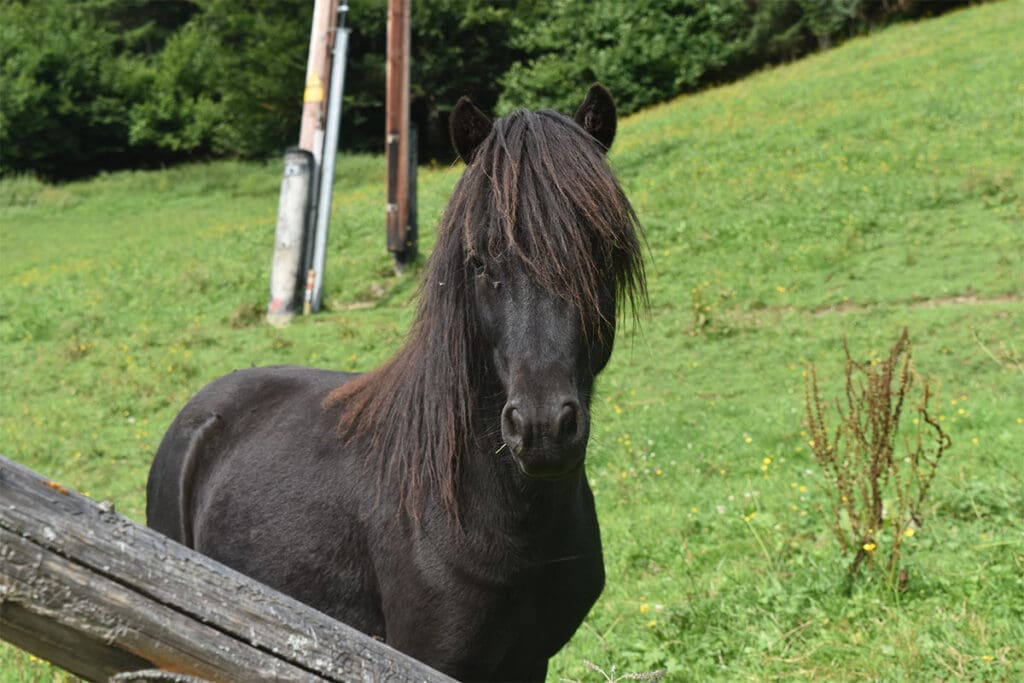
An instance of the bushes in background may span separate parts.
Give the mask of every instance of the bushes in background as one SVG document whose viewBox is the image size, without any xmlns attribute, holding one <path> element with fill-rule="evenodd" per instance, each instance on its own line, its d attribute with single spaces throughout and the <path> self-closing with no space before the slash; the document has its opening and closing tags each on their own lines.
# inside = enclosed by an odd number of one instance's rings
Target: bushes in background
<svg viewBox="0 0 1024 683">
<path fill-rule="evenodd" d="M 0 172 L 30 172 L 48 179 L 67 179 L 113 168 L 153 166 L 188 159 L 219 157 L 258 158 L 276 154 L 297 140 L 313 0 L 171 0 L 155 3 L 138 0 L 12 0 L 0 7 Z M 485 109 L 503 111 L 519 106 L 572 109 L 589 82 L 601 80 L 615 93 L 622 113 L 822 48 L 889 21 L 947 9 L 958 3 L 929 4 L 910 0 L 656 0 L 637 4 L 618 0 L 414 0 L 413 4 L 412 115 L 420 130 L 421 159 L 448 156 L 447 115 L 459 95 L 469 94 Z M 349 25 L 352 31 L 343 118 L 342 147 L 373 151 L 383 146 L 386 0 L 350 0 Z"/>
</svg>

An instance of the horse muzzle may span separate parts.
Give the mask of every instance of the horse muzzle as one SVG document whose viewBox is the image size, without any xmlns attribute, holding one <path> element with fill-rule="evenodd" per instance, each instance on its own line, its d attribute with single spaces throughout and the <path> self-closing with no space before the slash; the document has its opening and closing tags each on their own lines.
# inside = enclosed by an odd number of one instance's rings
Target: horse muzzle
<svg viewBox="0 0 1024 683">
<path fill-rule="evenodd" d="M 534 402 L 513 398 L 507 402 L 502 412 L 501 427 L 503 438 L 520 469 L 529 477 L 540 479 L 558 479 L 566 477 L 577 471 L 583 464 L 589 432 L 589 417 L 585 407 L 573 397 L 563 394 L 541 402 Z"/>
</svg>

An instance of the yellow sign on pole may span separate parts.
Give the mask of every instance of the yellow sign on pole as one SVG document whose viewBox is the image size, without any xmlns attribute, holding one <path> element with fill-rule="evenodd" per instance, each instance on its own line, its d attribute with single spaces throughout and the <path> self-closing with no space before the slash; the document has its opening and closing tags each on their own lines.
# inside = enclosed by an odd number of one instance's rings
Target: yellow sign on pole
<svg viewBox="0 0 1024 683">
<path fill-rule="evenodd" d="M 307 81 L 304 93 L 304 102 L 311 103 L 318 103 L 324 101 L 324 91 L 323 82 L 316 73 L 312 73 Z"/>
</svg>

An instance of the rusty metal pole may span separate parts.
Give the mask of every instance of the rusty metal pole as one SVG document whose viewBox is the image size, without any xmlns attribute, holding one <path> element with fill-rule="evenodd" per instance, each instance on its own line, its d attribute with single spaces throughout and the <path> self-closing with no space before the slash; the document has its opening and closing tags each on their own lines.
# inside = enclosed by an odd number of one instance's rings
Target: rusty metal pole
<svg viewBox="0 0 1024 683">
<path fill-rule="evenodd" d="M 387 247 L 394 257 L 396 271 L 401 272 L 415 256 L 416 245 L 410 230 L 410 208 L 409 203 L 410 173 L 409 134 L 409 115 L 410 111 L 409 78 L 411 30 L 411 0 L 389 0 L 387 30 L 386 142 L 388 170 L 387 209 Z"/>
</svg>

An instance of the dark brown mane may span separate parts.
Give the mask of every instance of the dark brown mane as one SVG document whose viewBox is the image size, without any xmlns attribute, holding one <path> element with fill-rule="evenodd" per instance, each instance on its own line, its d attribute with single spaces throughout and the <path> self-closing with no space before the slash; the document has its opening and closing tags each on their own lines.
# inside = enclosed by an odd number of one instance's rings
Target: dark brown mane
<svg viewBox="0 0 1024 683">
<path fill-rule="evenodd" d="M 448 513 L 457 515 L 457 484 L 461 456 L 474 446 L 474 406 L 485 365 L 476 336 L 470 260 L 474 255 L 509 260 L 525 270 L 548 291 L 572 304 L 584 320 L 600 316 L 600 296 L 612 286 L 620 303 L 628 303 L 635 315 L 646 302 L 640 223 L 605 160 L 605 149 L 570 118 L 552 111 L 518 111 L 496 122 L 457 184 L 441 222 L 437 240 L 420 287 L 420 303 L 408 341 L 394 357 L 377 370 L 358 377 L 332 392 L 325 405 L 341 405 L 341 435 L 347 442 L 368 439 L 373 452 L 389 454 L 378 481 L 399 487 L 406 510 L 417 518 L 425 491 L 438 496 Z"/>
</svg>

